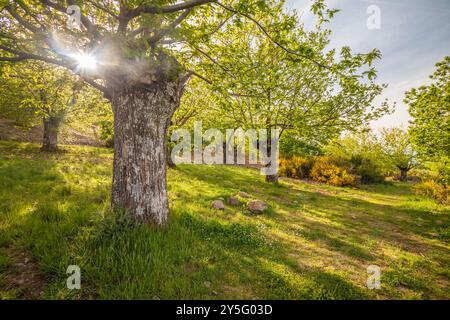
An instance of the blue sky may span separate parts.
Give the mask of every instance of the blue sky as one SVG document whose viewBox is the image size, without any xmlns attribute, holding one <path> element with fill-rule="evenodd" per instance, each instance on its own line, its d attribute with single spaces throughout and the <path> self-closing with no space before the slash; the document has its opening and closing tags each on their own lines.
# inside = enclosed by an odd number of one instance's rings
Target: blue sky
<svg viewBox="0 0 450 320">
<path fill-rule="evenodd" d="M 397 104 L 394 114 L 386 116 L 372 123 L 373 128 L 407 125 L 409 118 L 407 107 L 402 101 L 404 97 L 404 92 L 414 87 L 429 83 L 428 76 L 433 73 L 435 63 L 443 59 L 445 55 L 450 55 L 450 0 L 326 0 L 328 7 L 341 9 L 328 27 L 332 30 L 331 47 L 341 47 L 348 44 L 355 52 L 366 52 L 374 48 L 381 50 L 383 56 L 381 61 L 377 63 L 378 81 L 390 85 L 377 100 L 376 104 L 387 98 L 392 102 L 396 100 Z M 306 26 L 312 25 L 313 18 L 309 11 L 310 0 L 287 0 L 287 6 L 291 9 L 296 9 L 301 14 Z M 369 15 L 365 12 L 370 5 L 375 5 L 380 8 L 381 18 L 381 28 L 377 30 L 369 30 L 366 25 Z"/>
</svg>

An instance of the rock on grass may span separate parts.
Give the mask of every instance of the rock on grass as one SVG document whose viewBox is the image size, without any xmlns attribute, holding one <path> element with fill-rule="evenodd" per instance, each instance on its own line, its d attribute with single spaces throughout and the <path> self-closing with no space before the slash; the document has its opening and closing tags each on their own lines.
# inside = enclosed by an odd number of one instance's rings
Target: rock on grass
<svg viewBox="0 0 450 320">
<path fill-rule="evenodd" d="M 253 213 L 257 214 L 261 214 L 265 212 L 268 208 L 268 204 L 265 202 L 261 200 L 253 200 L 247 203 L 247 209 Z"/>
<path fill-rule="evenodd" d="M 214 200 L 211 205 L 211 208 L 218 210 L 224 210 L 225 208 L 223 200 Z"/>
</svg>

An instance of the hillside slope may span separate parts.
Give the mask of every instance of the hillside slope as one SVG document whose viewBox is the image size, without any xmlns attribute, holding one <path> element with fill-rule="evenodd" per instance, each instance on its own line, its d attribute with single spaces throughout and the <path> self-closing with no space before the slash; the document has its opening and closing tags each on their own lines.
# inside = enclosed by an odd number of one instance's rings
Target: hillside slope
<svg viewBox="0 0 450 320">
<path fill-rule="evenodd" d="M 41 124 L 34 125 L 30 127 L 26 128 L 25 127 L 16 125 L 13 119 L 0 118 L 0 140 L 4 140 L 21 142 L 42 143 L 43 129 Z M 58 137 L 58 143 L 64 144 L 101 147 L 105 144 L 97 138 L 91 133 L 90 135 L 82 132 L 80 132 L 69 126 L 62 126 L 61 131 Z"/>
<path fill-rule="evenodd" d="M 231 298 L 296 299 L 415 299 L 450 298 L 449 263 L 449 210 L 431 200 L 414 195 L 409 184 L 397 183 L 351 188 L 338 188 L 285 179 L 277 185 L 267 184 L 257 170 L 227 166 L 181 166 L 169 172 L 169 191 L 172 223 L 165 231 L 155 230 L 150 226 L 132 227 L 126 218 L 113 218 L 108 211 L 111 180 L 112 150 L 87 147 L 64 146 L 65 151 L 55 154 L 40 153 L 38 145 L 0 141 L 0 298 L 28 298 L 33 290 L 39 292 L 32 297 L 69 299 L 78 298 L 125 299 L 227 299 Z M 224 211 L 211 210 L 211 201 L 220 198 L 226 198 L 244 190 L 253 198 L 268 201 L 270 211 L 258 217 L 248 212 L 244 205 L 237 207 L 227 206 Z M 82 277 L 82 289 L 71 291 L 66 288 L 66 268 L 70 265 L 80 265 Z M 381 290 L 366 289 L 368 265 L 378 265 L 382 271 Z"/>
</svg>

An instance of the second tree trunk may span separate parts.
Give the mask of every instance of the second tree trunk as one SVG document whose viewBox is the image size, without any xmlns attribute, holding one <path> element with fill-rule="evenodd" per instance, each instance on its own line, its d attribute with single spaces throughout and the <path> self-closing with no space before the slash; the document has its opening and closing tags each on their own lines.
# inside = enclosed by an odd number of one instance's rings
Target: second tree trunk
<svg viewBox="0 0 450 320">
<path fill-rule="evenodd" d="M 56 117 L 52 117 L 50 116 L 48 117 L 43 119 L 43 139 L 42 146 L 41 150 L 46 151 L 56 151 L 58 148 L 58 136 L 60 123 L 60 119 Z"/>
</svg>

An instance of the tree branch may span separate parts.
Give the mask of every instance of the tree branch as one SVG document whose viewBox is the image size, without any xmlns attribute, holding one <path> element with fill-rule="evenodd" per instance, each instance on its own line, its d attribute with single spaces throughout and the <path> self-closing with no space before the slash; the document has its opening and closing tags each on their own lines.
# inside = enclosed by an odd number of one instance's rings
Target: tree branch
<svg viewBox="0 0 450 320">
<path fill-rule="evenodd" d="M 129 12 L 131 17 L 132 18 L 136 17 L 143 13 L 154 14 L 158 14 L 171 13 L 180 11 L 193 8 L 197 6 L 204 5 L 204 4 L 216 2 L 218 0 L 191 0 L 180 3 L 168 6 L 163 6 L 163 7 L 152 5 L 143 5 Z"/>
<path fill-rule="evenodd" d="M 111 16 L 117 19 L 119 19 L 119 16 L 110 10 L 105 7 L 98 4 L 94 1 L 92 0 L 88 0 L 89 4 L 90 3 L 98 9 L 103 11 L 110 15 Z"/>
<path fill-rule="evenodd" d="M 190 74 L 195 76 L 202 80 L 211 85 L 213 84 L 213 82 L 205 77 L 194 71 L 189 70 Z"/>
<path fill-rule="evenodd" d="M 68 69 L 77 75 L 87 83 L 104 93 L 106 98 L 110 99 L 111 95 L 108 89 L 104 86 L 94 81 L 94 79 L 88 78 L 81 75 L 75 72 L 71 66 L 66 62 L 50 58 L 28 53 L 12 49 L 2 45 L 0 45 L 0 49 L 10 53 L 16 55 L 15 57 L 0 57 L 0 61 L 6 61 L 15 62 L 27 60 L 34 60 L 41 61 L 59 66 Z"/>
<path fill-rule="evenodd" d="M 0 55 L 0 61 L 15 62 L 17 62 L 25 60 L 24 58 L 20 57 L 1 57 Z"/>
<path fill-rule="evenodd" d="M 223 4 L 219 2 L 215 1 L 214 3 L 215 3 L 226 10 L 245 17 L 255 23 L 259 28 L 268 38 L 268 39 L 283 50 L 291 54 L 308 60 L 312 62 L 318 66 L 326 69 L 331 70 L 332 68 L 317 61 L 307 56 L 301 54 L 295 51 L 284 46 L 278 42 L 273 38 L 262 24 L 254 18 L 247 14 L 234 9 Z"/>
<path fill-rule="evenodd" d="M 237 78 L 236 77 L 229 69 L 222 65 L 213 58 L 207 53 L 203 51 L 203 50 L 192 44 L 188 42 L 187 43 L 193 48 L 206 57 L 206 58 L 219 67 L 229 75 L 233 78 Z"/>
<path fill-rule="evenodd" d="M 21 25 L 30 31 L 34 33 L 37 33 L 41 31 L 41 30 L 30 23 L 20 16 L 15 9 L 10 5 L 5 6 L 5 8 L 16 21 Z"/>
<path fill-rule="evenodd" d="M 148 39 L 150 43 L 156 43 L 178 26 L 182 21 L 184 21 L 192 10 L 192 8 L 189 8 L 184 11 L 177 19 L 166 28 L 162 29 L 158 32 L 152 37 Z"/>
<path fill-rule="evenodd" d="M 63 6 L 58 3 L 55 3 L 49 0 L 39 0 L 41 3 L 46 5 L 62 13 L 67 14 L 67 9 Z M 93 33 L 97 30 L 97 26 L 90 21 L 85 15 L 81 14 L 81 21 L 88 31 L 89 32 Z M 66 2 L 70 5 L 76 5 L 75 1 L 71 0 L 69 0 Z"/>
</svg>

